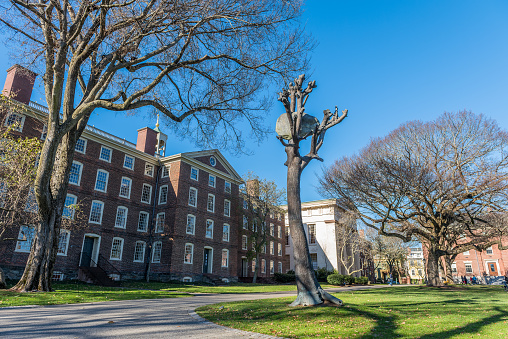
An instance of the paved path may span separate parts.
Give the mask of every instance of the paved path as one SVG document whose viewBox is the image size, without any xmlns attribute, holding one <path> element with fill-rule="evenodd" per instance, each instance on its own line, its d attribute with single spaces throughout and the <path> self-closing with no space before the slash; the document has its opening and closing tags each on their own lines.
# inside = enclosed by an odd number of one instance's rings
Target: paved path
<svg viewBox="0 0 508 339">
<path fill-rule="evenodd" d="M 295 295 L 297 292 L 277 292 L 273 293 L 227 294 L 197 294 L 192 297 L 160 299 L 150 299 L 63 305 L 0 308 L 0 338 L 105 338 L 112 337 L 131 338 L 222 338 L 274 338 L 269 336 L 236 330 L 220 326 L 204 321 L 195 315 L 193 311 L 198 307 L 219 302 L 224 302 L 282 297 Z M 330 292 L 338 292 L 374 288 L 387 286 L 363 286 L 326 290 Z"/>
</svg>

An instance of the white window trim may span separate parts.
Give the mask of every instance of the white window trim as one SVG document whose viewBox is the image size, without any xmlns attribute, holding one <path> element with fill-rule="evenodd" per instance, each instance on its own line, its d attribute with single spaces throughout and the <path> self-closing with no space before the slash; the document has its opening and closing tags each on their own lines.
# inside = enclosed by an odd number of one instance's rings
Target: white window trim
<svg viewBox="0 0 508 339">
<path fill-rule="evenodd" d="M 155 227 L 155 233 L 163 233 L 164 231 L 164 225 L 166 220 L 165 217 L 165 212 L 160 212 L 156 214 Z M 162 215 L 164 216 L 162 226 L 161 231 L 159 231 L 158 224 L 159 216 Z"/>
<path fill-rule="evenodd" d="M 225 199 L 224 202 L 224 216 L 229 217 L 231 216 L 231 201 L 227 199 Z M 226 208 L 225 210 L 226 205 L 229 205 L 228 214 L 226 214 Z"/>
<path fill-rule="evenodd" d="M 10 127 L 7 123 L 9 116 L 13 114 L 20 116 L 21 116 L 21 121 L 19 126 L 18 127 L 14 127 L 11 129 L 18 132 L 22 132 L 23 130 L 24 124 L 26 117 L 25 115 L 20 113 L 14 112 L 8 112 L 10 113 L 6 114 L 4 123 L 4 127 Z"/>
<path fill-rule="evenodd" d="M 195 167 L 191 166 L 190 177 L 190 179 L 195 181 L 199 181 L 199 169 Z M 195 180 L 193 177 L 192 179 L 192 172 L 194 168 L 196 171 L 196 176 Z"/>
<path fill-rule="evenodd" d="M 213 194 L 208 194 L 207 201 L 207 211 L 213 213 L 214 213 L 215 209 L 215 195 Z M 210 197 L 212 197 L 213 204 L 212 204 L 213 209 L 211 210 L 210 211 L 208 202 Z"/>
<path fill-rule="evenodd" d="M 143 263 L 144 261 L 146 249 L 146 242 L 142 241 L 136 241 L 134 249 L 134 255 L 133 262 L 139 262 Z M 144 244 L 143 245 L 143 250 L 142 259 L 140 260 L 135 260 L 136 254 L 136 247 L 138 243 Z"/>
<path fill-rule="evenodd" d="M 117 209 L 115 217 L 115 222 L 114 226 L 115 228 L 126 229 L 127 222 L 128 208 L 125 206 L 118 206 Z M 122 226 L 117 226 L 117 222 L 118 214 L 119 209 L 125 209 L 125 216 L 124 225 Z"/>
<path fill-rule="evenodd" d="M 154 177 L 155 170 L 155 166 L 153 164 L 145 163 L 145 170 L 144 174 L 145 176 Z M 152 170 L 152 174 L 151 175 L 146 173 L 146 170 L 148 166 L 151 166 Z"/>
<path fill-rule="evenodd" d="M 248 250 L 248 237 L 246 235 L 242 235 L 242 245 L 241 243 L 242 247 L 241 246 L 242 250 Z M 244 240 L 245 238 L 245 242 Z M 245 247 L 244 245 L 245 243 Z"/>
<path fill-rule="evenodd" d="M 65 217 L 62 215 L 65 218 L 70 220 L 74 220 L 75 215 L 75 211 L 77 211 L 73 208 L 71 208 L 72 212 L 72 216 L 69 218 Z M 73 205 L 77 204 L 77 196 L 72 194 L 70 194 L 68 193 L 65 200 L 68 200 L 67 199 L 67 197 L 73 197 L 75 199 L 75 203 Z M 65 205 L 65 201 L 64 202 L 64 212 L 66 207 Z"/>
<path fill-rule="evenodd" d="M 168 196 L 169 190 L 168 185 L 161 185 L 159 191 L 158 203 L 159 205 L 163 204 L 167 204 L 168 200 Z M 165 201 L 163 202 L 161 202 L 161 200 L 163 188 L 166 188 L 166 194 Z"/>
<path fill-rule="evenodd" d="M 231 226 L 229 224 L 225 223 L 223 225 L 223 234 L 222 241 L 227 242 L 231 241 L 229 240 L 230 238 L 230 232 Z M 224 226 L 227 226 L 228 230 L 227 235 L 228 235 L 227 240 L 224 240 Z"/>
<path fill-rule="evenodd" d="M 123 253 L 124 239 L 120 237 L 113 237 L 112 244 L 110 252 L 110 260 L 121 261 L 122 259 Z M 116 240 L 121 240 L 120 253 L 120 254 L 119 258 L 114 258 L 112 257 L 113 249 L 113 245 L 115 241 Z"/>
<path fill-rule="evenodd" d="M 193 264 L 194 244 L 190 243 L 185 243 L 184 248 L 184 264 Z M 191 251 L 191 255 L 190 262 L 187 262 L 186 259 L 186 250 L 187 246 L 190 246 L 192 250 Z"/>
<path fill-rule="evenodd" d="M 84 142 L 83 151 L 78 151 L 80 150 L 75 149 L 75 153 L 76 152 L 83 154 L 86 154 L 87 144 L 87 139 L 83 138 L 80 137 L 78 140 L 83 140 Z M 76 143 L 77 145 L 77 142 Z"/>
<path fill-rule="evenodd" d="M 232 183 L 228 181 L 225 181 L 224 188 L 224 192 L 228 194 L 231 194 L 232 192 Z M 229 193 L 226 188 L 228 183 L 229 185 Z"/>
<path fill-rule="evenodd" d="M 124 158 L 123 167 L 124 168 L 131 170 L 134 170 L 135 161 L 135 157 L 130 155 L 125 154 Z M 128 157 L 129 157 L 133 159 L 132 162 L 132 168 L 130 168 L 126 166 L 125 165 L 127 156 Z"/>
<path fill-rule="evenodd" d="M 217 178 L 215 175 L 209 174 L 208 186 L 211 187 L 216 188 Z M 210 178 L 213 178 L 213 185 L 210 185 Z"/>
<path fill-rule="evenodd" d="M 186 225 L 186 234 L 195 235 L 196 221 L 196 216 L 192 214 L 187 214 Z M 188 227 L 189 216 L 192 216 L 194 221 L 193 227 L 192 229 L 192 233 L 190 233 L 189 234 L 188 229 L 187 225 Z"/>
<path fill-rule="evenodd" d="M 164 178 L 169 177 L 170 171 L 170 165 L 163 165 L 163 167 L 161 171 L 161 178 Z M 165 174 L 165 168 L 167 168 L 167 175 L 163 175 Z"/>
<path fill-rule="evenodd" d="M 60 256 L 67 256 L 68 249 L 70 240 L 70 233 L 72 233 L 68 230 L 60 229 L 60 234 L 65 233 L 67 233 L 67 240 L 65 249 L 64 253 L 58 253 L 59 245 L 60 245 L 60 241 L 59 240 L 58 242 L 57 255 Z M 60 237 L 60 235 L 58 236 Z M 60 238 L 58 239 L 60 240 Z"/>
<path fill-rule="evenodd" d="M 113 150 L 111 148 L 101 145 L 101 149 L 99 155 L 99 159 L 106 162 L 111 163 L 112 153 L 113 155 Z M 106 149 L 110 150 L 110 153 L 109 160 L 108 160 L 101 158 L 102 153 L 102 149 Z"/>
<path fill-rule="evenodd" d="M 22 227 L 26 227 L 28 229 L 33 229 L 34 233 L 35 232 L 35 228 L 34 226 L 26 225 L 21 225 L 19 229 L 18 236 L 16 244 L 15 252 L 28 253 L 30 253 L 32 244 L 31 242 L 29 249 L 28 250 L 20 249 L 16 248 L 18 247 L 18 242 L 21 240 L 20 237 L 22 229 Z M 32 237 L 32 241 L 33 243 L 33 239 Z M 25 242 L 27 241 L 22 241 Z"/>
<path fill-rule="evenodd" d="M 162 242 L 160 241 L 158 241 L 153 243 L 153 249 L 155 249 L 156 245 L 159 244 L 160 244 L 160 257 L 158 261 L 154 261 L 155 251 L 155 250 L 152 251 L 151 260 L 152 263 L 160 263 L 162 258 Z"/>
<path fill-rule="evenodd" d="M 97 191 L 105 193 L 107 193 L 107 189 L 109 180 L 109 172 L 105 170 L 101 169 L 98 169 L 97 171 L 95 184 L 94 186 L 94 190 Z M 105 186 L 104 190 L 97 189 L 97 184 L 99 173 L 100 172 L 106 173 L 106 179 Z"/>
<path fill-rule="evenodd" d="M 139 213 L 138 220 L 137 231 L 140 232 L 146 232 L 148 231 L 149 217 L 149 213 L 145 211 L 140 211 Z M 144 230 L 139 229 L 139 222 L 141 218 L 141 215 L 146 215 L 146 229 Z"/>
<path fill-rule="evenodd" d="M 205 225 L 205 238 L 209 239 L 213 239 L 214 227 L 214 221 L 211 219 L 207 219 Z M 208 224 L 209 221 L 211 221 L 211 236 L 207 236 Z"/>
<path fill-rule="evenodd" d="M 197 189 L 193 187 L 189 187 L 189 194 L 188 201 L 188 205 L 193 207 L 197 207 L 198 194 L 198 190 Z M 191 191 L 195 191 L 195 203 L 194 205 L 190 204 L 190 197 Z"/>
<path fill-rule="evenodd" d="M 221 267 L 224 268 L 228 268 L 229 266 L 229 250 L 227 249 L 223 249 L 221 252 Z M 223 257 L 222 257 L 225 251 L 226 255 L 226 265 L 223 265 Z"/>
<path fill-rule="evenodd" d="M 102 225 L 102 221 L 104 210 L 104 202 L 97 200 L 92 200 L 90 207 L 89 223 L 96 224 Z M 98 203 L 102 206 L 101 209 L 100 218 L 99 222 L 97 222 L 90 220 L 91 218 L 92 209 L 94 202 L 97 203 Z"/>
<path fill-rule="evenodd" d="M 130 199 L 130 197 L 132 189 L 132 179 L 127 177 L 122 177 L 121 180 L 120 184 L 119 197 L 126 198 L 126 199 Z M 127 196 L 121 195 L 122 189 L 122 182 L 124 179 L 128 180 L 130 182 L 129 187 L 128 194 Z"/>
<path fill-rule="evenodd" d="M 77 161 L 73 161 L 73 165 L 75 163 L 80 165 L 80 168 L 78 178 L 78 183 L 73 183 L 69 181 L 69 184 L 72 185 L 76 186 L 80 186 L 80 182 L 82 177 L 83 165 L 82 163 Z"/>
<path fill-rule="evenodd" d="M 140 199 L 141 203 L 148 204 L 152 203 L 151 202 L 152 190 L 152 185 L 145 183 L 143 183 L 142 188 L 141 197 Z M 149 202 L 141 200 L 143 199 L 143 195 L 144 187 L 146 186 L 150 188 L 148 199 L 148 201 Z"/>
</svg>

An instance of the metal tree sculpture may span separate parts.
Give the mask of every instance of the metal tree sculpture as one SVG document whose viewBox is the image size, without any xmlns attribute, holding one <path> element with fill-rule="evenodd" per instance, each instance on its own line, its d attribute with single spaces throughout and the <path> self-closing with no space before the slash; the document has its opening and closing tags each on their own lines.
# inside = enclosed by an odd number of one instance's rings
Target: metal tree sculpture
<svg viewBox="0 0 508 339">
<path fill-rule="evenodd" d="M 347 116 L 347 110 L 343 110 L 340 117 L 336 106 L 334 114 L 329 110 L 324 110 L 324 116 L 320 123 L 317 118 L 305 113 L 305 105 L 309 95 L 316 86 L 315 81 L 308 82 L 306 89 L 301 88 L 306 76 L 301 74 L 288 89 L 283 89 L 278 99 L 284 105 L 286 113 L 282 114 L 278 119 L 276 129 L 278 138 L 285 147 L 287 155 L 287 160 L 285 164 L 288 168 L 287 179 L 287 191 L 288 213 L 290 232 L 293 241 L 296 278 L 298 293 L 297 298 L 290 306 L 300 305 L 307 306 L 322 304 L 325 300 L 342 306 L 342 301 L 332 296 L 323 290 L 318 282 L 313 270 L 301 215 L 300 181 L 302 172 L 312 159 L 322 160 L 317 154 L 323 143 L 326 131 L 339 123 Z M 300 142 L 312 135 L 310 150 L 308 154 L 303 157 L 300 153 Z"/>
</svg>

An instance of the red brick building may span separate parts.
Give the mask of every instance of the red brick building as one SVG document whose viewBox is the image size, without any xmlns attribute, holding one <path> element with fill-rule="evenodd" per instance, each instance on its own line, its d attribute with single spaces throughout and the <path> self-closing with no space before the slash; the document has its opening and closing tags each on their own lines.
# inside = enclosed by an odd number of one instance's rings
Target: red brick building
<svg viewBox="0 0 508 339">
<path fill-rule="evenodd" d="M 135 144 L 90 126 L 86 128 L 76 146 L 76 152 L 71 171 L 66 206 L 79 204 L 86 220 L 61 233 L 54 278 L 90 280 L 89 267 L 98 267 L 112 277 L 124 279 L 141 279 L 149 272 L 151 279 L 195 281 L 221 279 L 234 280 L 252 270 L 243 258 L 239 187 L 244 181 L 218 150 L 211 150 L 165 155 L 167 137 L 156 125 L 155 129 L 145 127 L 138 130 L 138 138 Z M 46 108 L 30 101 L 35 74 L 17 65 L 9 68 L 3 94 L 12 98 L 1 109 L 2 126 L 18 126 L 12 131 L 17 136 L 45 138 Z M 32 225 L 12 225 L 5 238 L 25 238 L 29 241 L 0 241 L 0 264 L 8 278 L 16 279 L 21 275 L 28 256 L 34 231 Z M 267 255 L 266 260 L 282 266 L 281 255 Z M 73 219 L 75 215 L 73 208 L 65 207 L 64 216 Z M 282 233 L 271 240 L 282 242 Z M 287 267 L 276 267 L 281 271 L 285 272 Z M 268 269 L 265 276 L 272 275 Z"/>
</svg>

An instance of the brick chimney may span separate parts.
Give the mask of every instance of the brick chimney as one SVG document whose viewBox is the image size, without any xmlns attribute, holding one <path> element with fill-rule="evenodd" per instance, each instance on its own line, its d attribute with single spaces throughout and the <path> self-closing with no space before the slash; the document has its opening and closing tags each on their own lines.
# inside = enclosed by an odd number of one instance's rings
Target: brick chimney
<svg viewBox="0 0 508 339">
<path fill-rule="evenodd" d="M 137 140 L 136 149 L 151 155 L 155 155 L 157 142 L 157 132 L 152 129 L 148 127 L 145 127 L 138 130 L 138 136 Z"/>
<path fill-rule="evenodd" d="M 17 64 L 15 64 L 7 70 L 7 76 L 2 94 L 7 97 L 9 97 L 25 104 L 29 104 L 35 80 L 37 74 Z"/>
</svg>

